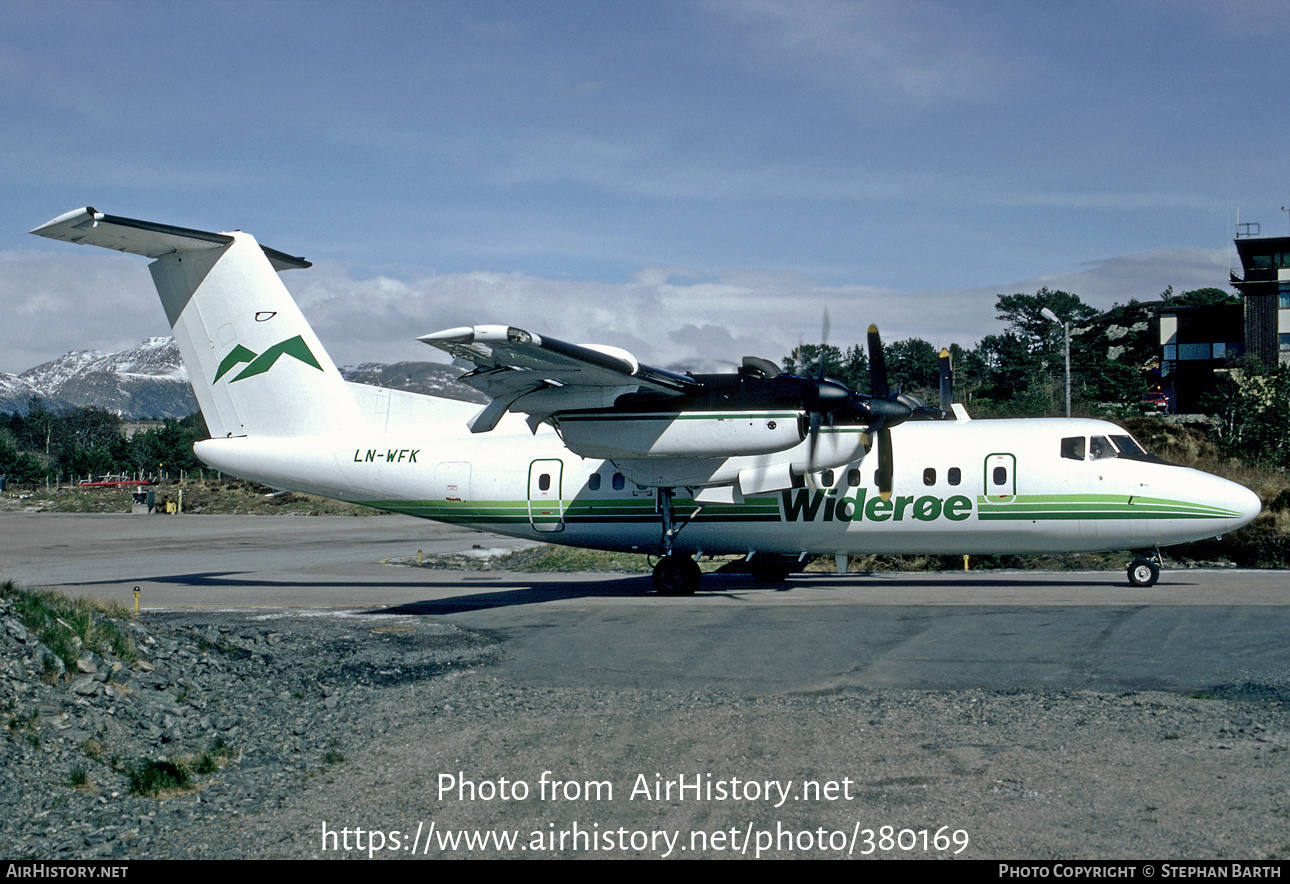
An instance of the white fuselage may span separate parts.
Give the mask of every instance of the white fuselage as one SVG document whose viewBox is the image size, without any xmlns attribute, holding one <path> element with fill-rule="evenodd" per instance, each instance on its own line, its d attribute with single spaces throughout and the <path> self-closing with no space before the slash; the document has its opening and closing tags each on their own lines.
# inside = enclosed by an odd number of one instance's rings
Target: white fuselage
<svg viewBox="0 0 1290 884">
<path fill-rule="evenodd" d="M 707 553 L 971 553 L 1058 552 L 1155 547 L 1222 534 L 1250 521 L 1259 510 L 1258 498 L 1242 486 L 1193 469 L 1119 456 L 1090 459 L 1097 439 L 1126 435 L 1115 425 L 1094 420 L 1028 419 L 908 422 L 892 430 L 895 470 L 891 500 L 882 500 L 876 489 L 872 454 L 823 474 L 812 485 L 769 492 L 696 508 L 695 489 L 676 489 L 676 521 L 689 521 L 676 537 L 676 551 Z M 582 547 L 655 552 L 661 544 L 661 515 L 657 488 L 637 484 L 612 461 L 588 459 L 572 454 L 549 425 L 533 433 L 519 417 L 507 416 L 492 432 L 470 435 L 464 426 L 477 406 L 350 384 L 364 416 L 364 425 L 343 436 L 220 439 L 199 443 L 196 453 L 214 467 L 277 487 L 295 489 L 487 531 Z M 1080 439 L 1080 460 L 1063 454 L 1063 440 Z"/>
</svg>

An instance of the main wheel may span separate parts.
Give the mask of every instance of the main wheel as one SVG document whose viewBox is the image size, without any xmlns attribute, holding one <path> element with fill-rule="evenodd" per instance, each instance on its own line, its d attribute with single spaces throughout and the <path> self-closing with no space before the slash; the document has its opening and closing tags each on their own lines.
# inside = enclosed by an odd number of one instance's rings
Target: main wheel
<svg viewBox="0 0 1290 884">
<path fill-rule="evenodd" d="M 693 594 L 698 588 L 701 580 L 701 572 L 697 563 L 691 557 L 680 555 L 670 555 L 664 557 L 655 565 L 652 577 L 654 585 L 660 595 L 676 596 Z"/>
<path fill-rule="evenodd" d="M 1159 575 L 1159 567 L 1153 562 L 1145 558 L 1136 558 L 1129 566 L 1127 572 L 1129 582 L 1131 586 L 1140 587 L 1151 587 L 1157 582 Z"/>
</svg>

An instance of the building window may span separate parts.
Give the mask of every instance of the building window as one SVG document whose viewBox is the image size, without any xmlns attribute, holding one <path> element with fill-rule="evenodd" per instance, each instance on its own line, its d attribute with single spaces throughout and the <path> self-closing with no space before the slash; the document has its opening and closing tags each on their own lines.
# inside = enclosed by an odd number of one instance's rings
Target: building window
<svg viewBox="0 0 1290 884">
<path fill-rule="evenodd" d="M 1290 334 L 1279 334 L 1279 350 L 1282 352 L 1290 352 Z"/>
<path fill-rule="evenodd" d="M 1290 309 L 1290 282 L 1280 282 L 1278 288 L 1278 305 L 1279 309 Z"/>
<path fill-rule="evenodd" d="M 1290 267 L 1290 252 L 1275 252 L 1273 253 L 1252 255 L 1252 266 L 1259 269 L 1282 268 Z"/>
</svg>

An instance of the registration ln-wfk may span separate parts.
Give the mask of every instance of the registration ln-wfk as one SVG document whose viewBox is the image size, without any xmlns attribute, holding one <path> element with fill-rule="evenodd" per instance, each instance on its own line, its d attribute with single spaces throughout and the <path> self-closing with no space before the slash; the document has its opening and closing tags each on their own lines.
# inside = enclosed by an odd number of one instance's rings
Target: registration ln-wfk
<svg viewBox="0 0 1290 884">
<path fill-rule="evenodd" d="M 419 339 L 452 355 L 466 369 L 462 380 L 490 397 L 486 406 L 345 382 L 276 273 L 311 263 L 260 245 L 247 233 L 213 233 L 112 216 L 84 207 L 34 229 L 38 235 L 145 255 L 213 439 L 197 443 L 196 454 L 214 468 L 263 483 L 498 533 L 581 547 L 658 554 L 653 581 L 661 594 L 691 593 L 701 582 L 696 556 L 737 554 L 757 579 L 781 580 L 812 556 L 880 553 L 973 554 L 1156 549 L 1129 565 L 1130 582 L 1149 586 L 1159 575 L 1158 547 L 1227 533 L 1255 519 L 1261 504 L 1250 490 L 1215 476 L 1159 461 L 1111 422 L 1075 419 L 972 420 L 952 398 L 945 357 L 940 408 L 889 390 L 877 331 L 870 328 L 871 389 L 878 395 L 863 396 L 828 378 L 785 375 L 770 361 L 748 356 L 738 373 L 697 375 L 649 367 L 618 347 L 569 344 L 505 325 L 481 325 L 430 333 Z"/>
</svg>

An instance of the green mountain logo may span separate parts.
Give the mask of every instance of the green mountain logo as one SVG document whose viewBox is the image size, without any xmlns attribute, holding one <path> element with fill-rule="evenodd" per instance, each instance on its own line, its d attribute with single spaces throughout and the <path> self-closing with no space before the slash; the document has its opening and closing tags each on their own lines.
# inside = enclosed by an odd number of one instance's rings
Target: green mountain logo
<svg viewBox="0 0 1290 884">
<path fill-rule="evenodd" d="M 236 346 L 223 358 L 213 381 L 216 382 L 236 366 L 243 363 L 250 363 L 229 382 L 233 383 L 268 371 L 276 362 L 280 356 L 287 355 L 321 371 L 322 367 L 309 349 L 302 336 L 298 335 L 277 344 L 258 354 L 241 345 Z"/>
</svg>

